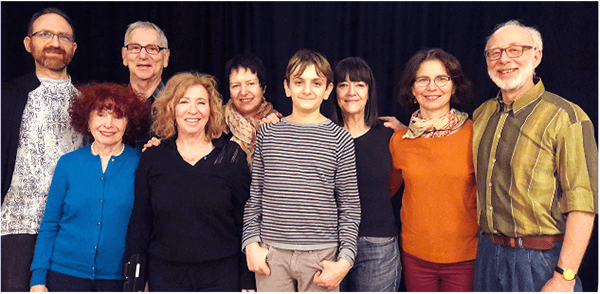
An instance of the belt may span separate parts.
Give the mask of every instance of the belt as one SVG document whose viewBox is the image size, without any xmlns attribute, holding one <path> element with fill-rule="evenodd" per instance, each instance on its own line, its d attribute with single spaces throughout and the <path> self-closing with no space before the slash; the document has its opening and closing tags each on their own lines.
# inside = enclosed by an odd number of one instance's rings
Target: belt
<svg viewBox="0 0 600 294">
<path fill-rule="evenodd" d="M 548 250 L 554 248 L 553 242 L 559 242 L 564 240 L 564 235 L 542 236 L 530 236 L 515 238 L 497 234 L 485 233 L 484 234 L 491 238 L 494 243 L 506 246 L 513 247 L 533 249 L 544 250 Z"/>
</svg>

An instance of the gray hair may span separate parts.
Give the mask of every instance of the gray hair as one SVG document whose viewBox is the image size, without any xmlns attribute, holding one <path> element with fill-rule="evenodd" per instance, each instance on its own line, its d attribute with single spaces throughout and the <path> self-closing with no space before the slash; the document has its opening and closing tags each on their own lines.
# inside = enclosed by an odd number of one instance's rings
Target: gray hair
<svg viewBox="0 0 600 294">
<path fill-rule="evenodd" d="M 162 47 L 168 48 L 168 42 L 166 36 L 162 30 L 156 25 L 153 23 L 145 21 L 138 21 L 128 25 L 127 31 L 126 31 L 124 39 L 124 46 L 128 45 L 128 41 L 131 37 L 132 33 L 135 29 L 141 28 L 146 29 L 151 29 L 155 31 L 157 33 L 159 45 Z"/>
<path fill-rule="evenodd" d="M 486 45 L 485 47 L 487 48 L 490 38 L 500 29 L 507 26 L 516 26 L 524 28 L 530 35 L 533 41 L 533 47 L 541 51 L 543 50 L 543 43 L 541 35 L 539 31 L 533 27 L 526 26 L 517 20 L 510 20 L 508 21 L 500 24 L 496 26 L 492 34 L 487 37 L 486 41 Z"/>
</svg>

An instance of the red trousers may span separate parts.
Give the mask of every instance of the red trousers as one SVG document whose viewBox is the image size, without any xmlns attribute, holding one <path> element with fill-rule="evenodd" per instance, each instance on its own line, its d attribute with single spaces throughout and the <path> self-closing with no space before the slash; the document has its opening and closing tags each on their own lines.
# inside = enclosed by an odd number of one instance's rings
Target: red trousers
<svg viewBox="0 0 600 294">
<path fill-rule="evenodd" d="M 436 263 L 423 260 L 402 251 L 401 254 L 403 270 L 404 270 L 404 281 L 408 292 L 473 292 L 474 268 L 474 260 L 456 263 Z"/>
</svg>

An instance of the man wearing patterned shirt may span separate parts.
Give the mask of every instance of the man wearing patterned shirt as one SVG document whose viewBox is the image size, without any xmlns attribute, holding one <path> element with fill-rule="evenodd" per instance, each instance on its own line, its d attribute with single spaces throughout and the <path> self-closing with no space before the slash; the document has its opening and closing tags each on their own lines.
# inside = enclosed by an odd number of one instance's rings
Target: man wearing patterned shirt
<svg viewBox="0 0 600 294">
<path fill-rule="evenodd" d="M 581 281 L 576 275 L 589 241 L 597 208 L 597 150 L 592 122 L 579 106 L 545 90 L 543 82 L 533 74 L 542 57 L 542 39 L 539 32 L 516 21 L 509 21 L 498 26 L 487 42 L 485 54 L 489 76 L 501 90 L 498 96 L 487 101 L 474 112 L 474 127 L 473 150 L 478 194 L 477 203 L 481 232 L 475 266 L 474 291 L 582 291 Z"/>
<path fill-rule="evenodd" d="M 36 71 L 2 85 L 1 135 L 2 139 L 2 169 L 1 248 L 1 291 L 29 291 L 30 269 L 39 228 L 44 212 L 47 197 L 55 166 L 61 156 L 82 146 L 82 136 L 74 131 L 70 124 L 68 109 L 72 96 L 76 91 L 67 72 L 67 66 L 71 61 L 77 47 L 74 41 L 74 30 L 70 19 L 65 13 L 55 8 L 48 8 L 33 15 L 29 23 L 27 35 L 24 39 L 25 49 L 34 57 Z"/>
</svg>

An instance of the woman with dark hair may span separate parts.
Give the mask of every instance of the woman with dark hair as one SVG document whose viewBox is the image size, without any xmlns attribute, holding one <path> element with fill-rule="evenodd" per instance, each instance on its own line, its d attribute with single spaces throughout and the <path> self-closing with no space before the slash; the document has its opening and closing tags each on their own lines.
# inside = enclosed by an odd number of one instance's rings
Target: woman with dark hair
<svg viewBox="0 0 600 294">
<path fill-rule="evenodd" d="M 135 137 L 148 121 L 149 111 L 142 100 L 127 86 L 105 83 L 88 85 L 79 89 L 81 94 L 73 99 L 70 109 L 71 123 L 76 131 L 86 135 L 90 134 L 95 139 L 93 143 L 65 155 L 61 157 L 56 166 L 37 242 L 32 266 L 31 291 L 89 292 L 94 291 L 122 291 L 121 261 L 125 247 L 125 236 L 134 201 L 134 175 L 140 156 L 140 152 L 122 143 L 124 137 Z"/>
<path fill-rule="evenodd" d="M 237 142 L 247 155 L 247 163 L 251 168 L 256 142 L 256 133 L 259 125 L 266 122 L 277 123 L 282 115 L 274 109 L 272 104 L 265 99 L 264 95 L 267 89 L 266 78 L 266 69 L 260 58 L 250 53 L 240 54 L 235 56 L 226 63 L 225 71 L 229 85 L 230 98 L 223 108 L 226 126 L 225 133 L 231 137 L 231 141 Z M 152 138 L 144 147 L 144 149 L 153 146 L 158 146 L 161 142 L 156 138 Z"/>
<path fill-rule="evenodd" d="M 357 175 L 361 207 L 361 220 L 359 229 L 358 250 L 354 265 L 340 285 L 340 291 L 376 292 L 385 291 L 397 291 L 400 280 L 401 266 L 397 239 L 398 234 L 391 201 L 388 195 L 388 176 L 391 166 L 391 157 L 388 145 L 394 130 L 384 127 L 383 121 L 378 120 L 376 86 L 373 74 L 367 63 L 362 58 L 350 57 L 338 62 L 334 69 L 334 82 L 336 86 L 337 99 L 332 101 L 332 120 L 349 132 L 354 139 Z"/>
<path fill-rule="evenodd" d="M 138 253 L 147 258 L 147 283 L 149 291 L 184 291 L 188 292 L 207 291 L 233 292 L 254 289 L 254 276 L 247 268 L 244 253 L 240 250 L 244 204 L 249 197 L 250 175 L 245 153 L 238 144 L 221 136 L 226 127 L 222 107 L 222 101 L 214 77 L 206 74 L 185 72 L 176 74 L 168 81 L 164 90 L 153 104 L 157 112 L 152 129 L 163 140 L 159 146 L 148 148 L 141 156 L 135 179 L 135 202 L 127 233 L 125 260 Z"/>
<path fill-rule="evenodd" d="M 234 56 L 234 57 L 226 63 L 226 74 L 228 78 L 229 86 L 230 99 L 224 107 L 224 112 L 227 128 L 226 132 L 232 135 L 231 140 L 239 144 L 246 153 L 249 166 L 251 166 L 256 143 L 256 132 L 260 124 L 268 120 L 269 115 L 276 115 L 271 118 L 277 121 L 281 114 L 274 109 L 272 104 L 265 99 L 264 95 L 267 89 L 266 78 L 266 70 L 261 60 L 256 56 L 249 53 Z"/>
<path fill-rule="evenodd" d="M 465 77 L 460 64 L 454 56 L 440 49 L 418 51 L 408 62 L 400 82 L 401 87 L 399 101 L 403 106 L 418 108 L 412 115 L 408 129 L 394 133 L 390 142 L 390 150 L 392 154 L 393 168 L 390 174 L 390 191 L 394 192 L 404 183 L 404 190 L 401 212 L 402 231 L 401 235 L 402 259 L 405 282 L 408 291 L 432 292 L 473 291 L 474 265 L 477 243 L 476 191 L 472 150 L 473 125 L 467 114 L 456 110 L 453 106 L 465 103 L 469 97 L 471 84 Z"/>
</svg>

